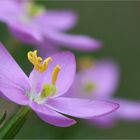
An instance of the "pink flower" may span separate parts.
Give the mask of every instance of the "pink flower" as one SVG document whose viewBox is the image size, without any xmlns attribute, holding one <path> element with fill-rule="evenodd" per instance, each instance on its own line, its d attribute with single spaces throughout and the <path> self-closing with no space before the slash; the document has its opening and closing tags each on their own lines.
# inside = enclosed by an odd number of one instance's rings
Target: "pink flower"
<svg viewBox="0 0 140 140">
<path fill-rule="evenodd" d="M 95 39 L 93 39 L 87 36 L 81 35 L 73 35 L 66 33 L 65 32 L 74 26 L 77 20 L 77 16 L 73 11 L 69 10 L 46 10 L 42 7 L 30 1 L 24 0 L 19 1 L 17 0 L 1 0 L 0 3 L 0 20 L 7 24 L 7 25 L 14 36 L 21 40 L 25 42 L 34 44 L 36 45 L 37 43 L 42 45 L 44 49 L 50 48 L 54 48 L 54 51 L 58 46 L 58 45 L 69 48 L 84 51 L 89 51 L 99 49 L 101 46 L 101 42 Z"/>
<path fill-rule="evenodd" d="M 33 109 L 38 116 L 44 121 L 53 125 L 63 127 L 67 127 L 76 123 L 76 121 L 63 115 L 64 114 L 84 119 L 96 117 L 105 115 L 117 109 L 119 105 L 115 103 L 103 101 L 74 98 L 65 97 L 65 93 L 67 92 L 71 85 L 73 81 L 75 75 L 76 65 L 74 55 L 70 52 L 65 52 L 59 53 L 47 58 L 43 62 L 42 58 L 37 56 L 37 51 L 29 52 L 28 57 L 29 61 L 35 66 L 29 77 L 28 78 L 25 74 L 15 61 L 3 46 L 1 43 L 0 46 L 0 91 L 3 97 L 12 101 L 20 105 L 28 106 Z"/>
<path fill-rule="evenodd" d="M 119 103 L 120 104 L 120 108 L 118 110 L 111 114 L 106 116 L 95 118 L 90 119 L 90 122 L 92 122 L 97 125 L 103 127 L 112 126 L 117 120 L 121 119 L 129 121 L 133 121 L 140 120 L 140 103 L 135 101 L 113 97 L 114 94 L 118 86 L 119 76 L 119 69 L 117 65 L 111 61 L 109 60 L 102 60 L 95 62 L 91 68 L 89 68 L 82 70 L 77 74 L 74 82 L 70 89 L 66 94 L 65 96 L 73 98 L 87 98 L 92 100 L 96 99 L 101 100 L 108 100 Z"/>
</svg>

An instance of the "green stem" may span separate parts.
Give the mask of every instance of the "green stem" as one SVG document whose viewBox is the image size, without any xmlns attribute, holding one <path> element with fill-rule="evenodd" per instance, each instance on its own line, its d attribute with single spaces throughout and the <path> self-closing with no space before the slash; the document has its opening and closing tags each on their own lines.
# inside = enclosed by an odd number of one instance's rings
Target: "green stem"
<svg viewBox="0 0 140 140">
<path fill-rule="evenodd" d="M 0 126 L 2 124 L 5 119 L 7 115 L 7 113 L 5 111 L 3 115 L 0 119 Z"/>
<path fill-rule="evenodd" d="M 25 107 L 21 107 L 16 114 L 13 115 L 5 124 L 0 130 L 0 139 L 13 139 L 22 127 L 27 119 L 29 115 L 30 109 L 31 108 Z"/>
</svg>

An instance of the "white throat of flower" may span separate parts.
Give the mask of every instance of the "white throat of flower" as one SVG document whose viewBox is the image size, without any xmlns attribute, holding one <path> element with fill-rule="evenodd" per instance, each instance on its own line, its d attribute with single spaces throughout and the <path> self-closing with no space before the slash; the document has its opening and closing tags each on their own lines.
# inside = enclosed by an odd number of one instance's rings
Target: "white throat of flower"
<svg viewBox="0 0 140 140">
<path fill-rule="evenodd" d="M 32 90 L 28 95 L 30 99 L 35 101 L 36 102 L 40 104 L 44 103 L 46 101 L 47 97 L 51 97 L 55 95 L 57 91 L 57 87 L 55 86 L 57 79 L 59 73 L 61 68 L 60 67 L 57 63 L 57 65 L 55 67 L 52 73 L 52 77 L 51 81 L 53 82 L 49 83 L 45 83 L 43 84 L 41 92 L 37 94 L 35 93 L 36 91 L 37 82 L 40 75 L 47 70 L 50 62 L 52 62 L 52 58 L 50 57 L 46 58 L 43 62 L 42 59 L 42 58 L 37 56 L 37 50 L 33 51 L 32 53 L 32 51 L 28 52 L 27 56 L 29 61 L 34 65 L 35 73 L 34 78 L 35 78 L 33 82 L 31 83 L 33 83 L 32 88 Z"/>
</svg>

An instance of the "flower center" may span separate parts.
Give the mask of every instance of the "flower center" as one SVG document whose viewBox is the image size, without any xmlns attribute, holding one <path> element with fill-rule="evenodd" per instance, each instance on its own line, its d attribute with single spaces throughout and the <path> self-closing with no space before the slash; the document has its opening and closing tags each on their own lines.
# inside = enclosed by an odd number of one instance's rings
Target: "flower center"
<svg viewBox="0 0 140 140">
<path fill-rule="evenodd" d="M 53 70 L 51 78 L 51 83 L 49 84 L 47 83 L 43 84 L 41 92 L 36 96 L 32 95 L 33 97 L 32 99 L 38 103 L 44 103 L 45 100 L 46 102 L 46 98 L 49 97 L 53 96 L 55 95 L 57 91 L 57 87 L 55 86 L 57 78 L 61 68 L 59 68 L 61 67 L 57 64 Z M 52 60 L 52 58 L 50 57 L 46 58 L 43 62 L 42 59 L 42 58 L 37 56 L 37 50 L 33 51 L 32 53 L 32 51 L 28 52 L 27 56 L 29 61 L 34 65 L 35 71 L 39 73 L 39 75 L 47 70 L 49 64 Z M 34 85 L 35 88 L 38 85 Z M 32 93 L 36 92 L 34 91 L 34 89 Z M 33 82 L 37 83 L 36 81 Z M 34 79 L 37 80 L 37 78 Z"/>
<path fill-rule="evenodd" d="M 89 82 L 85 84 L 84 87 L 84 91 L 89 93 L 90 92 L 91 92 L 96 89 L 96 85 L 92 82 Z"/>
<path fill-rule="evenodd" d="M 33 17 L 41 15 L 45 10 L 46 9 L 42 6 L 35 4 L 36 3 L 29 1 L 31 2 L 26 3 L 25 7 L 27 12 L 30 17 Z"/>
</svg>

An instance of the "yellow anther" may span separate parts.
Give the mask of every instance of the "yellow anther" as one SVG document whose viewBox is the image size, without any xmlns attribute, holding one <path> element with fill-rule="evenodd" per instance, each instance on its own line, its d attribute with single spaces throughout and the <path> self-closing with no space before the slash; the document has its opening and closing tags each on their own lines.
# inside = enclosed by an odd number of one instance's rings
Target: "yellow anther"
<svg viewBox="0 0 140 140">
<path fill-rule="evenodd" d="M 40 70 L 42 72 L 44 72 L 48 67 L 49 62 L 53 61 L 52 60 L 52 59 L 53 58 L 49 57 L 47 58 L 43 61 L 43 62 L 42 66 Z"/>
<path fill-rule="evenodd" d="M 58 74 L 60 70 L 61 69 L 59 65 L 56 65 L 56 66 L 53 71 L 52 74 L 52 84 L 55 85 L 58 75 Z"/>
<path fill-rule="evenodd" d="M 44 72 L 48 67 L 48 63 L 52 61 L 52 58 L 50 57 L 46 58 L 42 63 L 42 58 L 37 56 L 37 50 L 33 51 L 32 53 L 32 51 L 28 52 L 27 57 L 28 55 L 28 59 L 34 66 L 34 67 L 37 71 Z"/>
<path fill-rule="evenodd" d="M 33 64 L 35 59 L 37 58 L 37 50 L 33 51 L 32 53 L 32 51 L 28 52 L 27 56 L 28 56 L 29 61 Z"/>
</svg>

